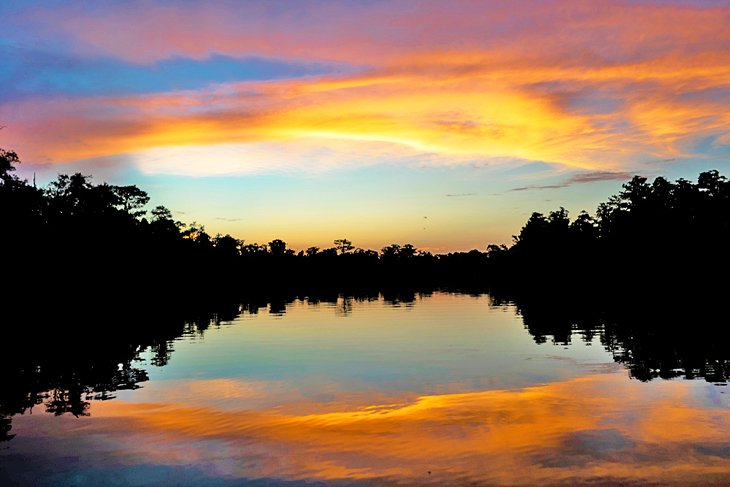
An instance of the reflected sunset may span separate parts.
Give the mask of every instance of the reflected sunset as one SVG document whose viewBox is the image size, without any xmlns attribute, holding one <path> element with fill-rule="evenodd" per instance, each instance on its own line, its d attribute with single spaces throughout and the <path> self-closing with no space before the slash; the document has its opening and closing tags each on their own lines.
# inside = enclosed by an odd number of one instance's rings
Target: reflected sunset
<svg viewBox="0 0 730 487">
<path fill-rule="evenodd" d="M 0 295 L 0 485 L 39 487 L 116 485 L 134 487 L 415 487 L 419 486 L 730 485 L 730 316 L 725 271 L 730 240 L 730 44 L 730 0 L 124 0 L 11 0 L 0 3 L 0 268 L 6 283 Z"/>
<path fill-rule="evenodd" d="M 39 475 L 39 482 L 67 479 L 81 471 L 91 483 L 96 472 L 110 471 L 129 482 L 148 471 L 159 472 L 139 485 L 178 482 L 225 484 L 229 482 L 320 482 L 349 485 L 408 485 L 470 483 L 477 485 L 547 485 L 660 483 L 677 485 L 719 483 L 730 480 L 727 452 L 730 424 L 726 386 L 696 380 L 638 381 L 613 360 L 622 355 L 605 349 L 611 340 L 606 329 L 594 337 L 575 333 L 570 346 L 544 342 L 526 332 L 512 305 L 501 305 L 488 298 L 439 293 L 406 301 L 362 300 L 315 303 L 292 301 L 283 312 L 270 309 L 240 316 L 203 333 L 192 329 L 168 345 L 169 362 L 161 368 L 149 364 L 158 353 L 144 352 L 137 362 L 149 371 L 149 380 L 136 390 L 118 391 L 112 401 L 90 401 L 86 417 L 45 415 L 44 404 L 13 418 L 13 439 L 4 455 L 22 473 L 24 463 L 41 454 L 56 473 Z M 66 451 L 78 451 L 82 463 L 68 461 Z M 64 438 L 62 443 L 46 442 L 42 438 Z M 539 325 L 531 314 L 530 333 Z"/>
<path fill-rule="evenodd" d="M 311 481 L 362 480 L 411 485 L 465 481 L 488 485 L 569 484 L 588 482 L 685 484 L 728 481 L 730 465 L 725 455 L 730 419 L 726 400 L 720 405 L 706 404 L 700 388 L 683 383 L 665 383 L 647 388 L 644 384 L 626 381 L 623 373 L 610 373 L 527 388 L 426 396 L 413 400 L 356 407 L 330 403 L 306 405 L 307 413 L 297 414 L 289 411 L 303 408 L 295 403 L 263 410 L 225 410 L 182 403 L 159 404 L 110 402 L 93 405 L 94 421 L 85 428 L 85 434 L 126 437 L 135 447 L 115 454 L 127 457 L 128 466 L 151 461 L 165 465 L 179 465 L 195 457 L 200 464 L 227 465 L 223 474 L 215 466 L 210 474 L 249 478 L 301 479 Z M 247 384 L 193 384 L 189 385 L 220 396 L 248 394 Z"/>
</svg>

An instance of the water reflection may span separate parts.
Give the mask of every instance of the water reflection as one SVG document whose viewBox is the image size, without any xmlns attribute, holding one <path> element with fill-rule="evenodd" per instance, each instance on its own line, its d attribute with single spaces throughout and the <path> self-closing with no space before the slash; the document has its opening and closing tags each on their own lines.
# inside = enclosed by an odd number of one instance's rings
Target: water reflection
<svg viewBox="0 0 730 487">
<path fill-rule="evenodd" d="M 431 298 L 433 293 L 408 290 L 392 290 L 387 292 L 363 291 L 350 295 L 331 293 L 302 295 L 254 296 L 239 304 L 218 305 L 216 311 L 181 314 L 168 309 L 144 316 L 106 316 L 106 327 L 118 332 L 112 340 L 100 339 L 99 332 L 89 333 L 89 329 L 101 326 L 97 318 L 76 317 L 77 328 L 83 333 L 72 333 L 62 328 L 59 333 L 10 336 L 8 342 L 25 343 L 26 352 L 19 357 L 7 353 L 1 364 L 5 378 L 0 394 L 0 442 L 12 438 L 10 417 L 39 405 L 57 415 L 68 413 L 78 416 L 88 414 L 90 400 L 114 399 L 116 391 L 134 389 L 147 380 L 147 371 L 138 366 L 141 352 L 150 350 L 154 353 L 149 362 L 154 366 L 166 366 L 174 350 L 174 338 L 186 335 L 202 335 L 211 326 L 217 327 L 242 315 L 257 315 L 262 309 L 271 315 L 283 316 L 293 303 L 305 303 L 308 307 L 331 306 L 337 316 L 345 317 L 353 313 L 353 303 L 381 301 L 386 307 L 412 306 L 420 300 Z M 512 300 L 491 296 L 491 308 L 508 308 L 514 303 L 526 329 L 538 344 L 568 345 L 575 337 L 591 344 L 596 337 L 616 362 L 626 366 L 632 377 L 645 381 L 654 378 L 704 378 L 710 382 L 725 383 L 730 375 L 730 352 L 724 345 L 728 340 L 730 331 L 716 324 L 724 317 L 710 307 L 672 308 L 668 314 L 663 307 L 634 306 L 618 303 L 611 307 L 582 299 L 574 300 L 529 296 Z"/>
<path fill-rule="evenodd" d="M 85 434 L 113 440 L 114 465 L 110 465 L 109 451 L 85 451 L 81 467 L 124 469 L 127 476 L 151 463 L 164 466 L 179 484 L 190 485 L 174 468 L 187 467 L 203 478 L 229 478 L 325 481 L 367 481 L 385 485 L 458 484 L 494 485 L 576 483 L 725 483 L 730 481 L 730 413 L 725 402 L 709 404 L 703 389 L 676 382 L 656 382 L 652 387 L 625 380 L 623 374 L 604 374 L 526 388 L 428 396 L 355 408 L 327 404 L 324 412 L 296 413 L 297 405 L 263 410 L 223 410 L 186 403 L 140 404 L 117 401 L 104 403 L 95 408 L 96 421 L 85 426 Z M 80 466 L 64 464 L 62 453 L 83 444 L 83 440 L 71 436 L 64 448 L 50 453 L 50 463 L 56 462 L 56 479 L 67 480 Z M 231 384 L 205 384 L 197 387 L 208 388 L 219 386 L 230 388 Z"/>
<path fill-rule="evenodd" d="M 344 316 L 350 314 L 354 302 L 382 300 L 384 304 L 395 306 L 428 296 L 431 292 L 392 291 L 381 294 L 376 291 L 361 291 L 352 295 L 343 296 L 337 293 L 321 293 L 304 296 L 295 294 L 270 296 L 251 295 L 240 303 L 225 303 L 199 309 L 177 308 L 163 305 L 143 310 L 124 304 L 101 317 L 93 313 L 86 313 L 70 305 L 68 310 L 58 309 L 34 317 L 29 327 L 27 316 L 5 317 L 10 324 L 5 339 L 6 344 L 21 352 L 0 354 L 0 368 L 3 372 L 3 382 L 0 388 L 0 442 L 12 439 L 12 416 L 39 407 L 56 415 L 67 413 L 76 416 L 89 415 L 90 401 L 113 399 L 117 391 L 138 389 L 148 378 L 147 371 L 139 367 L 141 352 L 152 351 L 150 364 L 159 367 L 167 365 L 174 350 L 174 340 L 180 336 L 193 335 L 202 337 L 209 327 L 218 327 L 244 314 L 257 315 L 261 309 L 272 315 L 284 315 L 288 306 L 295 302 L 306 303 L 311 306 L 333 305 L 337 314 Z M 59 323 L 69 322 L 71 326 L 49 326 L 48 322 Z"/>
<path fill-rule="evenodd" d="M 712 301 L 688 300 L 674 294 L 652 299 L 629 297 L 609 300 L 599 297 L 556 296 L 545 294 L 540 296 L 522 296 L 514 301 L 528 331 L 538 343 L 550 342 L 559 345 L 568 345 L 575 337 L 590 343 L 597 336 L 604 348 L 612 354 L 615 361 L 626 366 L 632 377 L 644 381 L 656 378 L 670 379 L 680 377 L 688 379 L 703 378 L 708 381 L 725 384 L 730 376 L 730 350 L 726 347 L 730 340 L 730 329 L 723 325 L 729 321 L 726 307 Z"/>
<path fill-rule="evenodd" d="M 102 401 L 115 398 L 118 391 L 135 390 L 148 380 L 148 372 L 140 364 L 140 352 L 151 351 L 150 365 L 163 366 L 167 364 L 173 351 L 173 339 L 191 333 L 202 334 L 212 323 L 219 325 L 222 319 L 233 319 L 238 313 L 237 308 L 233 314 L 228 306 L 216 312 L 191 313 L 186 316 L 174 309 L 161 309 L 153 311 L 113 310 L 102 317 L 73 310 L 73 317 L 62 309 L 51 315 L 42 314 L 28 323 L 28 318 L 11 324 L 6 329 L 6 347 L 13 346 L 13 353 L 0 354 L 0 368 L 4 377 L 0 393 L 0 416 L 3 422 L 0 431 L 0 442 L 12 439 L 10 418 L 14 415 L 41 409 L 58 416 L 67 413 L 77 417 L 88 415 L 91 400 Z"/>
<path fill-rule="evenodd" d="M 0 434 L 6 440 L 15 437 L 0 453 L 0 483 L 44 485 L 98 485 L 111 475 L 130 485 L 179 485 L 304 482 L 376 485 L 648 483 L 730 483 L 730 414 L 724 388 L 701 381 L 647 381 L 655 377 L 725 379 L 729 355 L 711 314 L 599 308 L 582 302 L 527 299 L 510 300 L 445 293 L 360 294 L 356 295 L 285 296 L 275 299 L 253 298 L 241 304 L 217 306 L 215 312 L 111 316 L 103 325 L 117 331 L 117 339 L 108 340 L 98 321 L 76 321 L 76 327 L 35 342 L 32 327 L 15 329 L 16 338 L 35 345 L 19 358 L 3 358 L 4 381 L 0 394 Z"/>
<path fill-rule="evenodd" d="M 351 410 L 296 415 L 280 411 L 237 411 L 203 410 L 176 405 L 154 408 L 117 403 L 104 408 L 99 415 L 113 419 L 106 427 L 140 431 L 168 441 L 197 444 L 209 439 L 225 440 L 229 447 L 245 452 L 253 443 L 259 460 L 255 466 L 239 465 L 229 473 L 243 477 L 276 477 L 310 479 L 377 479 L 411 483 L 452 484 L 456 481 L 484 481 L 501 484 L 514 482 L 515 472 L 520 472 L 520 482 L 534 484 L 588 478 L 617 482 L 701 479 L 730 480 L 730 460 L 724 452 L 730 436 L 730 411 L 694 402 L 685 387 L 667 384 L 649 392 L 614 375 L 603 375 L 515 390 L 503 390 L 419 397 L 415 401 L 392 404 L 378 404 Z"/>
</svg>

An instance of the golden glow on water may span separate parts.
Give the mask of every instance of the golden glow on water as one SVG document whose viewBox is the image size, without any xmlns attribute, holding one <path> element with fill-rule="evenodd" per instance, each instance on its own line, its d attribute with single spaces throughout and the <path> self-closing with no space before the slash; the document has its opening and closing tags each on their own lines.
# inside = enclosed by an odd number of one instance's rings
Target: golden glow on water
<svg viewBox="0 0 730 487">
<path fill-rule="evenodd" d="M 380 479 L 404 484 L 473 482 L 495 484 L 569 483 L 587 481 L 671 483 L 730 480 L 730 459 L 721 453 L 730 439 L 730 412 L 726 408 L 702 406 L 691 394 L 697 389 L 684 382 L 666 382 L 649 385 L 626 380 L 624 374 L 609 373 L 526 388 L 425 396 L 403 402 L 354 407 L 323 402 L 321 412 L 295 413 L 296 404 L 259 410 L 224 410 L 181 403 L 135 404 L 116 401 L 95 405 L 92 432 L 116 435 L 126 431 L 154 439 L 154 453 L 136 449 L 135 455 L 155 455 L 158 462 L 173 461 L 160 453 L 160 445 L 171 443 L 175 456 L 181 455 L 179 444 L 191 450 L 183 456 L 207 458 L 206 440 L 224 441 L 233 470 L 228 473 L 236 476 L 318 480 L 353 479 Z M 247 395 L 251 389 L 248 385 L 222 381 L 202 382 L 191 386 L 224 395 Z M 253 456 L 259 459 L 253 468 L 244 460 Z"/>
</svg>

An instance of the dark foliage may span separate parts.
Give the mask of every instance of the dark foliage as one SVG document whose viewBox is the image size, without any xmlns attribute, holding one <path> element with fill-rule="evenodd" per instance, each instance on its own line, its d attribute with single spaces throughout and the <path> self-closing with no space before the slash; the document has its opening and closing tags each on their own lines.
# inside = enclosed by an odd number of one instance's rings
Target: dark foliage
<svg viewBox="0 0 730 487">
<path fill-rule="evenodd" d="M 493 285 L 519 292 L 535 291 L 556 285 L 563 290 L 592 286 L 599 292 L 615 289 L 632 290 L 640 295 L 692 290 L 715 291 L 728 289 L 727 280 L 720 272 L 725 252 L 730 246 L 730 183 L 716 171 L 700 173 L 697 183 L 681 179 L 672 184 L 660 176 L 651 183 L 638 175 L 624 185 L 620 193 L 599 206 L 595 218 L 584 212 L 571 222 L 563 208 L 547 215 L 534 212 L 510 247 L 489 246 L 489 278 Z"/>
<path fill-rule="evenodd" d="M 162 205 L 146 212 L 149 196 L 137 187 L 93 184 L 90 177 L 81 174 L 61 175 L 45 188 L 38 188 L 12 175 L 19 158 L 14 152 L 1 151 L 0 156 L 0 217 L 4 236 L 0 242 L 6 275 L 13 275 L 13 286 L 5 298 L 8 302 L 31 299 L 34 306 L 63 304 L 80 300 L 99 303 L 124 295 L 130 300 L 153 301 L 174 298 L 216 299 L 263 291 L 335 290 L 340 291 L 408 285 L 427 288 L 436 285 L 470 285 L 482 282 L 486 254 L 478 251 L 435 256 L 408 244 L 387 246 L 379 252 L 357 248 L 346 238 L 335 240 L 332 248 L 320 250 L 316 246 L 295 254 L 280 238 L 264 244 L 246 243 L 229 235 L 210 236 L 202 226 L 194 223 L 189 225 L 173 220 L 171 212 Z"/>
<path fill-rule="evenodd" d="M 697 379 L 702 378 L 710 382 L 725 384 L 730 380 L 730 349 L 726 346 L 730 339 L 730 329 L 727 325 L 728 314 L 725 306 L 711 300 L 682 300 L 682 295 L 651 296 L 647 298 L 630 293 L 618 293 L 611 295 L 596 295 L 589 292 L 564 294 L 549 291 L 539 294 L 522 294 L 516 298 L 512 297 L 526 329 L 537 343 L 549 342 L 556 345 L 567 345 L 576 339 L 598 344 L 611 353 L 615 361 L 628 369 L 631 377 L 643 381 L 659 378 L 668 379 L 676 378 Z M 506 298 L 493 294 L 494 304 L 503 304 Z"/>
<path fill-rule="evenodd" d="M 12 416 L 40 410 L 56 415 L 69 414 L 80 416 L 89 415 L 91 401 L 115 399 L 117 391 L 138 389 L 147 380 L 149 367 L 163 367 L 172 359 L 175 339 L 182 336 L 203 336 L 209 328 L 223 326 L 242 314 L 258 314 L 262 309 L 273 314 L 285 314 L 288 305 L 296 301 L 315 306 L 325 302 L 333 305 L 337 314 L 346 315 L 352 312 L 353 302 L 381 299 L 394 306 L 415 302 L 417 292 L 392 289 L 381 292 L 374 290 L 345 295 L 321 291 L 304 296 L 295 293 L 265 294 L 250 293 L 247 297 L 236 301 L 211 303 L 192 303 L 179 300 L 140 304 L 120 298 L 115 302 L 106 301 L 104 307 L 68 305 L 54 309 L 26 309 L 21 316 L 3 313 L 4 335 L 0 347 L 0 369 L 3 379 L 0 385 L 0 443 L 12 439 Z M 140 355 L 152 351 L 152 361 L 142 362 Z"/>
<path fill-rule="evenodd" d="M 170 211 L 161 206 L 145 212 L 150 197 L 136 186 L 95 185 L 84 174 L 62 175 L 46 188 L 38 189 L 13 175 L 14 166 L 20 162 L 16 153 L 2 150 L 0 154 L 0 218 L 5 236 L 0 242 L 6 272 L 14 276 L 11 294 L 24 298 L 30 289 L 40 301 L 58 296 L 62 302 L 91 295 L 98 301 L 122 293 L 133 299 L 161 299 L 172 296 L 230 296 L 254 290 L 296 291 L 320 289 L 341 291 L 389 286 L 494 287 L 518 290 L 539 289 L 546 286 L 575 287 L 681 287 L 704 283 L 718 270 L 730 240 L 730 183 L 716 171 L 703 172 L 696 183 L 681 179 L 673 183 L 658 177 L 651 183 L 638 175 L 625 184 L 621 192 L 600 205 L 594 217 L 583 211 L 572 221 L 563 207 L 546 215 L 533 213 L 510 246 L 489 245 L 484 252 L 476 250 L 438 255 L 419 250 L 410 244 L 393 244 L 376 251 L 358 248 L 345 238 L 335 240 L 331 249 L 312 248 L 296 253 L 280 238 L 264 244 L 246 243 L 228 235 L 209 236 L 202 226 L 174 221 Z"/>
</svg>

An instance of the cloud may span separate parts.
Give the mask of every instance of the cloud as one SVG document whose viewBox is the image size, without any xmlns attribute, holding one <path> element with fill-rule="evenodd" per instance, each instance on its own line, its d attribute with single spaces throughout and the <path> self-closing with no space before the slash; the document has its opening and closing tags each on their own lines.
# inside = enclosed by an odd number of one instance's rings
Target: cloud
<svg viewBox="0 0 730 487">
<path fill-rule="evenodd" d="M 632 174 L 625 172 L 594 172 L 590 173 L 586 173 L 575 175 L 568 180 L 568 184 L 577 184 L 597 182 L 605 181 L 626 180 L 631 179 Z"/>
<path fill-rule="evenodd" d="M 718 130 L 720 121 L 730 117 L 717 106 L 675 106 L 669 103 L 651 105 L 657 115 L 650 129 L 638 127 L 632 131 L 618 131 L 617 126 L 631 122 L 622 111 L 597 121 L 588 116 L 567 112 L 544 96 L 514 87 L 510 71 L 497 79 L 455 78 L 432 80 L 416 77 L 374 75 L 346 76 L 313 80 L 226 84 L 203 90 L 120 97 L 96 97 L 79 100 L 28 100 L 4 105 L 4 113 L 18 114 L 11 126 L 23 150 L 32 151 L 32 156 L 60 161 L 96 157 L 162 147 L 299 140 L 329 140 L 370 141 L 400 145 L 421 152 L 473 158 L 510 158 L 549 161 L 584 169 L 615 170 L 648 153 L 676 155 L 680 148 L 669 142 L 703 133 L 705 129 Z M 672 112 L 696 110 L 697 115 L 687 115 L 689 131 L 682 131 L 679 117 Z M 648 126 L 645 113 L 640 120 L 642 127 Z M 672 129 L 660 129 L 670 123 Z M 420 90 L 410 88 L 419 83 Z"/>
<path fill-rule="evenodd" d="M 263 2 L 166 3 L 128 2 L 88 9 L 86 4 L 72 3 L 52 9 L 19 9 L 18 17 L 46 36 L 38 41 L 59 44 L 83 66 L 107 59 L 148 74 L 158 67 L 182 63 L 183 71 L 202 72 L 196 66 L 220 67 L 236 60 L 274 58 L 284 66 L 355 66 L 357 70 L 294 78 L 298 71 L 279 71 L 290 78 L 239 82 L 242 73 L 207 75 L 162 93 L 148 86 L 143 93 L 107 94 L 97 86 L 74 100 L 59 96 L 8 100 L 0 106 L 7 137 L 27 160 L 56 162 L 186 148 L 250 144 L 252 153 L 263 144 L 319 144 L 324 153 L 343 143 L 397 146 L 442 164 L 463 164 L 467 161 L 543 161 L 597 173 L 617 173 L 641 167 L 647 159 L 709 157 L 723 153 L 730 139 L 730 6 L 670 4 L 555 0 L 546 2 L 336 2 L 317 1 L 294 5 Z M 199 159 L 185 163 L 182 173 L 225 174 L 232 169 L 224 160 Z M 149 162 L 149 156 L 140 156 L 146 169 L 172 171 L 171 163 Z M 236 165 L 267 171 L 270 165 L 255 159 Z M 48 77 L 34 78 L 31 70 L 26 84 L 43 83 Z M 380 154 L 364 152 L 361 163 Z M 170 79 L 151 83 L 164 88 Z"/>
<path fill-rule="evenodd" d="M 125 155 L 118 155 L 90 160 L 73 161 L 66 164 L 43 162 L 32 163 L 27 160 L 24 155 L 20 154 L 22 162 L 17 168 L 17 176 L 32 182 L 35 177 L 39 186 L 43 186 L 56 179 L 59 174 L 73 174 L 78 172 L 91 176 L 95 183 L 107 182 L 114 184 L 128 184 L 128 178 L 135 169 L 130 158 Z M 92 166 L 94 171 L 89 171 Z"/>
<path fill-rule="evenodd" d="M 452 2 L 396 0 L 388 2 L 335 2 L 318 0 L 302 3 L 255 1 L 242 2 L 220 1 L 203 4 L 192 2 L 150 2 L 135 0 L 90 8 L 86 2 L 76 1 L 48 8 L 31 4 L 24 12 L 37 29 L 65 39 L 77 53 L 111 56 L 146 63 L 179 55 L 205 59 L 210 53 L 220 53 L 236 57 L 252 55 L 306 59 L 316 58 L 374 65 L 399 64 L 406 55 L 417 56 L 435 52 L 459 53 L 489 46 L 507 55 L 531 53 L 534 60 L 559 59 L 581 65 L 597 65 L 619 61 L 636 61 L 668 54 L 690 55 L 708 50 L 708 42 L 718 45 L 730 38 L 727 31 L 728 13 L 726 3 L 702 4 L 679 2 L 673 4 L 606 1 L 599 5 L 578 0 L 518 1 L 513 2 L 456 0 Z"/>
<path fill-rule="evenodd" d="M 546 185 L 533 185 L 514 188 L 508 191 L 513 192 L 531 190 L 535 189 L 539 190 L 546 189 L 558 189 L 568 187 L 577 184 L 582 184 L 609 181 L 626 181 L 632 178 L 632 174 L 627 172 L 620 172 L 598 171 L 596 172 L 582 173 L 573 176 L 559 183 Z"/>
<path fill-rule="evenodd" d="M 475 193 L 457 193 L 455 194 L 445 194 L 446 197 L 467 197 L 474 196 L 477 194 Z"/>
<path fill-rule="evenodd" d="M 318 139 L 314 140 L 301 139 L 270 142 L 251 142 L 161 147 L 138 151 L 130 154 L 129 159 L 140 172 L 147 175 L 162 174 L 194 177 L 213 176 L 248 175 L 264 173 L 305 177 L 338 169 L 357 168 L 381 164 L 385 161 L 392 163 L 413 164 L 420 161 L 425 164 L 439 163 L 437 156 L 421 154 L 395 144 L 375 141 L 350 141 Z"/>
<path fill-rule="evenodd" d="M 556 189 L 561 188 L 566 186 L 561 184 L 557 184 L 555 185 L 534 185 L 528 186 L 518 187 L 508 190 L 508 191 L 512 192 L 516 192 L 525 191 L 533 189 Z"/>
</svg>

